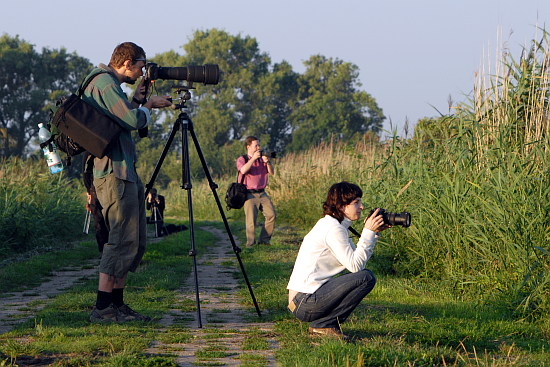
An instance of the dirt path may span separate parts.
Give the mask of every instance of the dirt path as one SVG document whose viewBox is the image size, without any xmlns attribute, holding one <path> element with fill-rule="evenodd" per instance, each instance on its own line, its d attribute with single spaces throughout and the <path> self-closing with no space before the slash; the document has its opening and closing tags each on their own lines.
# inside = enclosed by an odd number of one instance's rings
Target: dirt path
<svg viewBox="0 0 550 367">
<path fill-rule="evenodd" d="M 258 319 L 254 309 L 246 309 L 240 304 L 236 292 L 239 280 L 242 276 L 238 262 L 225 232 L 212 227 L 205 227 L 201 229 L 214 233 L 219 239 L 216 245 L 210 247 L 211 251 L 197 262 L 202 328 L 198 328 L 194 277 L 192 275 L 180 290 L 176 307 L 164 316 L 160 323 L 164 326 L 160 331 L 181 327 L 191 333 L 191 338 L 183 342 L 170 343 L 155 341 L 147 352 L 153 354 L 176 354 L 178 366 L 214 365 L 221 366 L 236 366 L 244 364 L 259 366 L 275 366 L 274 352 L 277 348 L 272 323 L 262 323 L 247 321 L 247 319 Z"/>
<path fill-rule="evenodd" d="M 180 290 L 174 308 L 164 315 L 160 322 L 159 332 L 166 335 L 168 330 L 173 334 L 183 333 L 185 337 L 179 340 L 169 342 L 156 340 L 146 352 L 152 355 L 176 354 L 178 366 L 212 365 L 221 366 L 235 366 L 245 364 L 252 366 L 275 366 L 274 352 L 277 348 L 272 323 L 259 323 L 255 310 L 246 308 L 240 304 L 237 295 L 238 279 L 243 279 L 237 259 L 225 232 L 213 227 L 205 227 L 201 229 L 214 233 L 218 238 L 216 245 L 210 247 L 210 252 L 197 260 L 200 305 L 202 328 L 198 328 L 194 277 L 190 276 Z M 69 268 L 54 272 L 50 280 L 33 289 L 15 293 L 0 299 L 0 334 L 10 331 L 18 324 L 34 317 L 37 312 L 46 306 L 49 300 L 73 285 L 97 275 L 98 261 L 78 267 Z"/>
<path fill-rule="evenodd" d="M 66 289 L 79 282 L 87 279 L 92 276 L 97 276 L 97 270 L 99 260 L 79 267 L 66 268 L 59 271 L 53 272 L 50 280 L 43 283 L 36 288 L 20 292 L 13 293 L 6 297 L 0 298 L 0 334 L 10 331 L 17 325 L 29 319 L 32 319 L 37 312 L 46 306 L 49 301 L 55 296 L 61 293 Z"/>
</svg>

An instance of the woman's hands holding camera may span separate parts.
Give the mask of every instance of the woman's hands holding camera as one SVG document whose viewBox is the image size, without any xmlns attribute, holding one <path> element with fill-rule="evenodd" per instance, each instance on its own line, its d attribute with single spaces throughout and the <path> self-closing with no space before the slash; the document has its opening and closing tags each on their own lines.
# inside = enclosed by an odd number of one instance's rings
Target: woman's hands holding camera
<svg viewBox="0 0 550 367">
<path fill-rule="evenodd" d="M 379 212 L 379 208 L 377 208 L 371 215 L 364 220 L 364 228 L 368 229 L 374 232 L 380 232 L 388 228 L 391 228 L 391 225 L 388 225 L 384 223 L 384 221 L 383 216 L 378 214 Z"/>
</svg>

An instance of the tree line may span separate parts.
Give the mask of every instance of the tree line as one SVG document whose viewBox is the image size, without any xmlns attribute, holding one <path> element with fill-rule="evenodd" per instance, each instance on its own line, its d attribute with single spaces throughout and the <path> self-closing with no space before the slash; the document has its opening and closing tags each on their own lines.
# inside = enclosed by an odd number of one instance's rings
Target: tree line
<svg viewBox="0 0 550 367">
<path fill-rule="evenodd" d="M 352 139 L 368 132 L 375 134 L 380 131 L 385 117 L 373 96 L 361 89 L 358 67 L 352 63 L 315 54 L 304 62 L 305 71 L 297 74 L 288 62 L 273 63 L 267 52 L 261 51 L 256 39 L 250 36 L 232 35 L 217 28 L 204 31 L 196 31 L 187 43 L 183 45 L 183 55 L 171 50 L 154 56 L 148 55 L 148 60 L 164 67 L 218 64 L 221 71 L 221 82 L 216 85 L 194 84 L 191 98 L 187 103 L 196 133 L 210 169 L 215 175 L 234 171 L 234 159 L 245 151 L 240 140 L 249 135 L 260 137 L 264 149 L 279 153 L 301 151 L 328 139 Z M 37 123 L 49 120 L 48 111 L 58 97 L 75 91 L 83 78 L 93 67 L 89 60 L 74 53 L 69 53 L 63 48 L 58 50 L 45 48 L 39 51 L 30 43 L 15 36 L 5 34 L 0 37 L 0 156 L 27 156 L 36 152 Z M 154 124 L 150 127 L 149 137 L 138 140 L 141 174 L 150 174 L 178 115 L 178 110 L 154 112 Z M 181 153 L 180 139 L 175 139 L 163 167 L 164 174 L 158 178 L 167 182 L 177 172 Z M 177 80 L 159 80 L 154 83 L 153 93 L 172 96 L 176 101 L 180 96 L 173 87 L 182 84 Z M 201 177 L 202 170 L 194 149 L 190 149 L 193 175 Z M 105 55 L 105 64 L 111 55 Z"/>
</svg>

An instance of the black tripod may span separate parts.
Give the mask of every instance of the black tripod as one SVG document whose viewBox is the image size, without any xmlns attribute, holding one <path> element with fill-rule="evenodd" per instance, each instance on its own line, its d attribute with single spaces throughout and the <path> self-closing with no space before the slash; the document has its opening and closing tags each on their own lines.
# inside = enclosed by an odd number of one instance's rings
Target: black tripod
<svg viewBox="0 0 550 367">
<path fill-rule="evenodd" d="M 159 237 L 167 233 L 166 227 L 165 227 L 163 218 L 158 207 L 156 203 L 152 203 L 151 206 L 151 214 L 150 219 L 152 220 L 149 222 L 155 225 L 155 237 Z"/>
<path fill-rule="evenodd" d="M 216 190 L 218 188 L 217 184 L 213 181 L 199 143 L 193 128 L 193 123 L 188 114 L 188 110 L 185 104 L 191 97 L 189 90 L 193 88 L 189 82 L 187 86 L 181 86 L 177 87 L 177 92 L 181 95 L 180 99 L 181 103 L 175 106 L 181 111 L 177 119 L 174 124 L 166 144 L 156 166 L 149 182 L 146 186 L 145 198 L 154 185 L 153 185 L 172 142 L 178 130 L 182 129 L 181 139 L 182 145 L 182 189 L 187 190 L 191 249 L 188 254 L 193 257 L 193 261 L 198 327 L 202 328 L 198 282 L 194 228 L 194 223 L 191 188 L 192 189 L 190 170 L 188 132 L 190 134 L 197 151 L 205 175 L 208 180 L 210 188 L 213 194 L 234 252 L 237 258 L 245 281 L 257 312 L 258 316 L 261 317 L 261 313 L 249 281 L 240 256 L 241 249 L 236 244 L 233 236 L 219 197 Z"/>
</svg>

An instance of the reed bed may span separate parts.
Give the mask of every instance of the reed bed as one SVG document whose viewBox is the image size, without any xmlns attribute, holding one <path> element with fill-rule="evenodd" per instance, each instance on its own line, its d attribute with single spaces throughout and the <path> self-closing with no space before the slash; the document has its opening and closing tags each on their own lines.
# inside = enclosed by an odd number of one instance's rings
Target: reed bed
<svg viewBox="0 0 550 367">
<path fill-rule="evenodd" d="M 63 173 L 54 175 L 50 174 L 44 161 L 23 160 L 18 158 L 1 159 L 0 169 L 0 258 L 30 251 L 42 251 L 54 247 L 65 246 L 62 240 L 74 239 L 74 233 L 80 233 L 82 222 L 74 220 L 81 214 L 84 220 L 84 211 L 83 206 L 85 202 L 83 197 L 84 189 L 76 183 L 69 180 Z"/>
<path fill-rule="evenodd" d="M 524 48 L 518 60 L 514 59 L 506 50 L 497 50 L 495 73 L 492 73 L 489 64 L 487 73 L 479 73 L 475 84 L 472 104 L 468 106 L 463 106 L 467 116 L 473 116 L 472 125 L 478 124 L 483 127 L 476 129 L 475 144 L 475 150 L 480 157 L 489 157 L 488 150 L 494 150 L 495 145 L 501 149 L 512 148 L 516 153 L 527 155 L 534 153 L 531 158 L 540 162 L 543 157 L 537 149 L 547 152 L 550 147 L 545 143 L 550 122 L 548 104 L 549 106 L 550 66 L 549 35 L 545 30 L 541 30 L 541 35 Z M 479 168 L 485 163 L 480 161 Z"/>
</svg>

